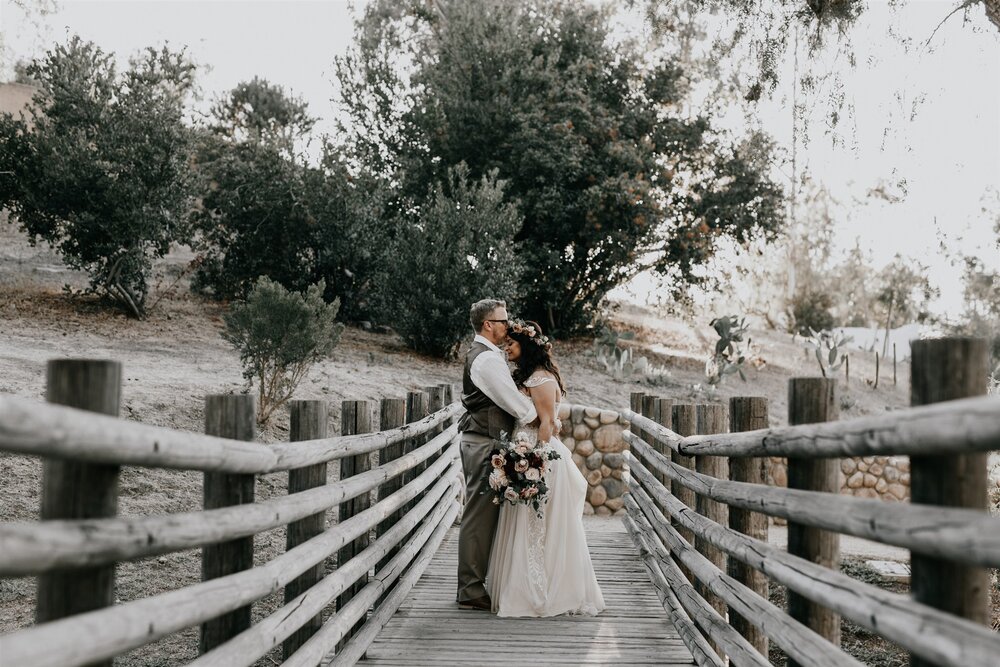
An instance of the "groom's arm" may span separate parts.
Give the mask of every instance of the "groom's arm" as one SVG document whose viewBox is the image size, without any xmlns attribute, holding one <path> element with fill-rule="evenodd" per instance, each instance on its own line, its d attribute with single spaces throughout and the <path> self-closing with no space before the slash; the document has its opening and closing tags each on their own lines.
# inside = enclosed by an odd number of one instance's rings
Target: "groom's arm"
<svg viewBox="0 0 1000 667">
<path fill-rule="evenodd" d="M 538 416 L 532 400 L 518 390 L 511 377 L 509 369 L 499 355 L 491 353 L 486 353 L 478 356 L 474 361 L 470 370 L 471 378 L 476 386 L 503 410 L 523 423 L 530 423 Z"/>
</svg>

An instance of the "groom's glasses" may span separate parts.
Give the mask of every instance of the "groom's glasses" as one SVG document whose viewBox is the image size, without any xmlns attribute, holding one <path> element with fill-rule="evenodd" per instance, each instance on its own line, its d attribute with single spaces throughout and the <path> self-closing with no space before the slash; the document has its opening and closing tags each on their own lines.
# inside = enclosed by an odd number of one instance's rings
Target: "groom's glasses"
<svg viewBox="0 0 1000 667">
<path fill-rule="evenodd" d="M 502 323 L 507 327 L 509 326 L 509 320 L 507 319 L 488 319 L 487 322 L 491 322 Z"/>
</svg>

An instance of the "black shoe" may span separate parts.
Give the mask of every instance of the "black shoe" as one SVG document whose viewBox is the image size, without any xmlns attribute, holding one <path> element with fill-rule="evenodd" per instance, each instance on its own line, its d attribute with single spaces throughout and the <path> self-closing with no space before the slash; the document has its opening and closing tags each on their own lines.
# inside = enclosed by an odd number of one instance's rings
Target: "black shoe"
<svg viewBox="0 0 1000 667">
<path fill-rule="evenodd" d="M 487 611 L 492 611 L 492 603 L 490 597 L 485 595 L 475 599 L 464 601 L 458 601 L 459 608 L 463 609 L 467 609 Z"/>
</svg>

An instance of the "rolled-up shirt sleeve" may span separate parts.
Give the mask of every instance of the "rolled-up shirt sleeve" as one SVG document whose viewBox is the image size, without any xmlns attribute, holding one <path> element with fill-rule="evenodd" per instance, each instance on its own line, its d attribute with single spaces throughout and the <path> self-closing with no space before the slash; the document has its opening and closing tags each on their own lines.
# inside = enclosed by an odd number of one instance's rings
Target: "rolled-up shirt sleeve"
<svg viewBox="0 0 1000 667">
<path fill-rule="evenodd" d="M 481 354 L 474 360 L 470 370 L 471 379 L 476 386 L 499 407 L 523 423 L 527 424 L 535 420 L 537 414 L 532 400 L 518 390 L 503 359 L 496 353 L 489 352 Z"/>
</svg>

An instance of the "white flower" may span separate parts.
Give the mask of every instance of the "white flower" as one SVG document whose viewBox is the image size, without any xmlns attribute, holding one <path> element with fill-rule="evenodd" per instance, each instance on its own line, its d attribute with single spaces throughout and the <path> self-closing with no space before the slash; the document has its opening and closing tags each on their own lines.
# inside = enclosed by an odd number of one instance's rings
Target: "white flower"
<svg viewBox="0 0 1000 667">
<path fill-rule="evenodd" d="M 531 467 L 525 472 L 525 476 L 527 480 L 532 481 L 538 481 L 541 476 L 541 471 L 537 468 Z"/>
<path fill-rule="evenodd" d="M 516 502 L 519 498 L 518 494 L 513 488 L 508 487 L 504 492 L 504 498 L 512 502 Z"/>
<path fill-rule="evenodd" d="M 508 484 L 508 481 L 503 471 L 498 469 L 495 469 L 490 473 L 488 481 L 491 488 L 496 491 Z"/>
</svg>

